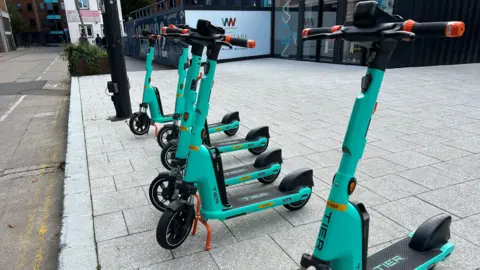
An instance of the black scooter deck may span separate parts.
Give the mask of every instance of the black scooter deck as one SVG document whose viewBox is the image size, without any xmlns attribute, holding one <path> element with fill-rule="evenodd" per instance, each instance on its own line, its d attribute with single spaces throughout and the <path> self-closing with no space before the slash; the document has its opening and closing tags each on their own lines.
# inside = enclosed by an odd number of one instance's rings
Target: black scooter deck
<svg viewBox="0 0 480 270">
<path fill-rule="evenodd" d="M 435 257 L 441 253 L 440 249 L 436 249 L 424 252 L 418 252 L 408 247 L 410 237 L 408 237 L 368 257 L 367 269 L 372 270 L 381 270 L 385 269 L 392 270 L 412 270 L 422 265 L 431 259 Z"/>
<path fill-rule="evenodd" d="M 224 147 L 231 146 L 239 144 L 241 144 L 249 142 L 249 141 L 244 138 L 240 139 L 237 139 L 221 142 L 212 143 L 211 147 Z"/>
<path fill-rule="evenodd" d="M 267 188 L 261 189 L 246 193 L 238 195 L 230 196 L 228 200 L 232 207 L 227 209 L 226 211 L 252 204 L 277 198 L 296 193 L 298 192 L 298 190 L 294 190 L 286 192 L 282 192 L 278 190 L 278 187 L 273 186 Z"/>
<path fill-rule="evenodd" d="M 225 179 L 227 179 L 237 177 L 243 175 L 249 174 L 254 172 L 263 170 L 270 167 L 271 166 L 256 168 L 251 164 L 247 164 L 249 165 L 244 165 L 237 167 L 224 170 L 224 175 Z"/>
</svg>

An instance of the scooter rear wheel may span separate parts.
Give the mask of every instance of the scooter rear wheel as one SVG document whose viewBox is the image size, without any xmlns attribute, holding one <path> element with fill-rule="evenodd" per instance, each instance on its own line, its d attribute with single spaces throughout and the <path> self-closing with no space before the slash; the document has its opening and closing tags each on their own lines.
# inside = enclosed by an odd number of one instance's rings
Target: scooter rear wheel
<svg viewBox="0 0 480 270">
<path fill-rule="evenodd" d="M 224 132 L 226 135 L 231 137 L 232 136 L 233 136 L 238 132 L 239 128 L 238 126 L 237 128 L 228 130 L 225 130 Z"/>
<path fill-rule="evenodd" d="M 267 137 L 267 141 L 265 145 L 263 146 L 258 147 L 254 148 L 249 148 L 248 151 L 254 155 L 259 155 L 266 151 L 268 147 L 269 143 L 269 139 Z M 256 140 L 258 140 L 258 138 L 253 139 Z"/>
<path fill-rule="evenodd" d="M 305 200 L 303 200 L 295 202 L 288 204 L 282 205 L 286 208 L 291 211 L 296 211 L 302 208 L 306 205 L 309 200 L 311 196 L 310 194 Z"/>
<path fill-rule="evenodd" d="M 156 234 L 157 241 L 161 247 L 169 250 L 174 249 L 178 247 L 185 241 L 189 234 L 192 228 L 193 223 L 195 214 L 194 209 L 188 209 L 194 207 L 185 203 L 184 205 L 180 207 L 175 211 L 168 209 L 164 212 L 160 219 L 157 227 Z"/>
<path fill-rule="evenodd" d="M 129 127 L 132 133 L 136 135 L 142 135 L 146 134 L 149 130 L 151 121 L 149 117 L 146 113 L 142 112 L 135 112 L 131 117 L 129 121 Z"/>
<path fill-rule="evenodd" d="M 280 170 L 279 172 L 273 175 L 268 176 L 260 178 L 256 179 L 263 184 L 270 184 L 274 182 L 278 177 L 280 173 Z"/>
<path fill-rule="evenodd" d="M 169 172 L 162 172 L 154 179 L 150 185 L 149 190 L 149 198 L 153 206 L 160 211 L 164 212 L 168 204 L 172 202 L 175 189 L 175 178 L 171 176 Z"/>
<path fill-rule="evenodd" d="M 178 138 L 178 134 L 174 134 L 174 129 L 172 125 L 164 125 L 159 131 L 157 137 L 157 141 L 160 147 L 162 148 L 166 147 L 165 146 L 168 142 Z"/>
</svg>

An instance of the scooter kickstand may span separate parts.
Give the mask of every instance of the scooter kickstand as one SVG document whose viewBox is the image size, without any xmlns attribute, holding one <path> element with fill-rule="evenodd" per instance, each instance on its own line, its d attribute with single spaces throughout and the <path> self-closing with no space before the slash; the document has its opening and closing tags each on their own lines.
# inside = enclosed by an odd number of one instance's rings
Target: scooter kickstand
<svg viewBox="0 0 480 270">
<path fill-rule="evenodd" d="M 155 137 L 159 136 L 158 135 L 158 128 L 157 124 L 150 124 L 150 125 L 155 127 Z"/>
<path fill-rule="evenodd" d="M 211 250 L 211 234 L 212 234 L 210 225 L 201 217 L 200 212 L 200 198 L 198 194 L 196 194 L 197 201 L 196 214 L 192 231 L 192 235 L 195 235 L 196 233 L 197 226 L 199 221 L 204 225 L 207 231 L 206 248 L 207 252 Z"/>
</svg>

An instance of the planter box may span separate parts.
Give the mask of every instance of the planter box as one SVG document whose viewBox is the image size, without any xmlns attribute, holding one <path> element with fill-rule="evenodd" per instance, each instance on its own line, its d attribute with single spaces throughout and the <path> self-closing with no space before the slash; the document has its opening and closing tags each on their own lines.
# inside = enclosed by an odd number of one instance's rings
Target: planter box
<svg viewBox="0 0 480 270">
<path fill-rule="evenodd" d="M 75 76 L 95 75 L 104 74 L 110 74 L 110 69 L 109 64 L 108 57 L 98 58 L 95 64 L 97 65 L 96 71 L 93 75 L 91 70 L 89 74 L 89 69 L 87 64 L 84 59 L 80 59 L 77 61 L 76 68 L 76 72 Z"/>
</svg>

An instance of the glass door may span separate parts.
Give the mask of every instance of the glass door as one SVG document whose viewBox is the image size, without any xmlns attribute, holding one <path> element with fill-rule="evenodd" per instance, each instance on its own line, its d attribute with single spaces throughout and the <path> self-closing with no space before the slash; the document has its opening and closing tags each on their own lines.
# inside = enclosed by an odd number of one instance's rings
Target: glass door
<svg viewBox="0 0 480 270">
<path fill-rule="evenodd" d="M 362 46 L 356 45 L 346 41 L 343 41 L 342 59 L 342 63 L 362 65 L 364 61 L 364 49 Z M 353 15 L 356 4 L 363 0 L 346 0 L 346 21 L 353 21 Z"/>
<path fill-rule="evenodd" d="M 321 17 L 322 17 L 321 27 L 327 27 L 336 25 L 337 17 L 337 12 L 338 0 L 323 0 L 322 7 Z M 319 43 L 319 60 L 322 62 L 333 62 L 334 58 L 335 40 L 320 40 Z"/>
<path fill-rule="evenodd" d="M 304 16 L 303 21 L 303 27 L 301 31 L 306 28 L 312 28 L 320 26 L 319 21 L 320 6 L 321 0 L 305 0 Z M 309 41 L 307 42 L 303 42 L 303 60 L 312 61 L 317 61 L 317 41 Z"/>
<path fill-rule="evenodd" d="M 299 4 L 298 0 L 276 0 L 274 12 L 275 12 L 274 27 L 274 56 L 281 58 L 296 59 L 297 53 L 297 36 L 299 27 L 298 22 L 298 16 Z"/>
</svg>

